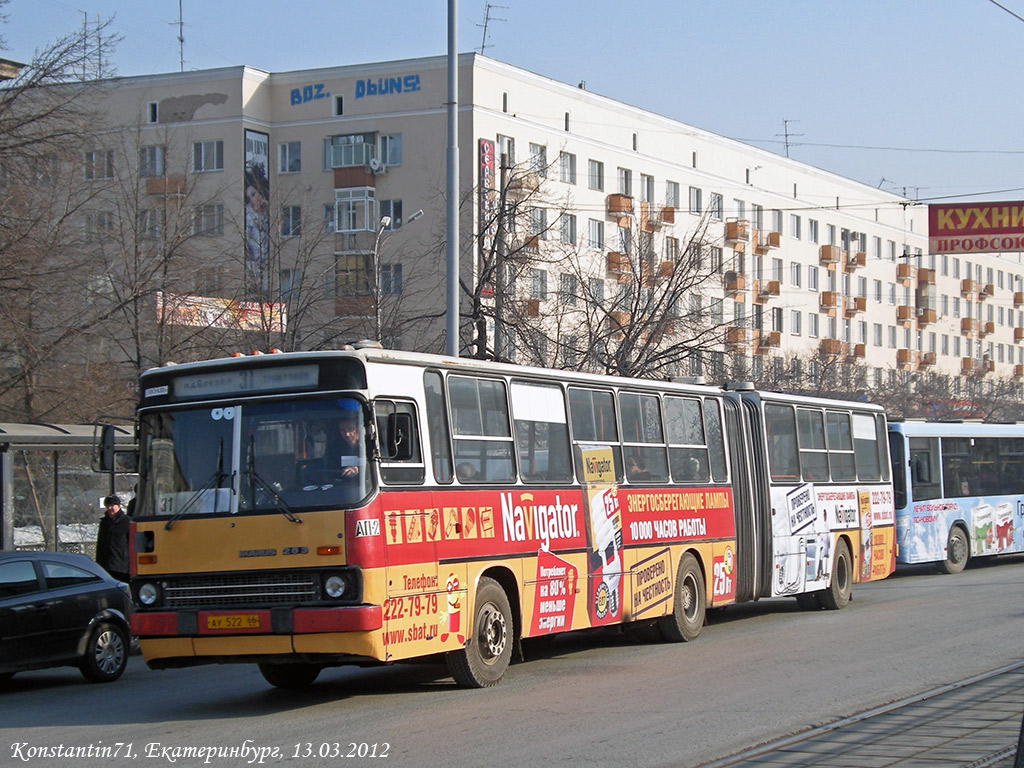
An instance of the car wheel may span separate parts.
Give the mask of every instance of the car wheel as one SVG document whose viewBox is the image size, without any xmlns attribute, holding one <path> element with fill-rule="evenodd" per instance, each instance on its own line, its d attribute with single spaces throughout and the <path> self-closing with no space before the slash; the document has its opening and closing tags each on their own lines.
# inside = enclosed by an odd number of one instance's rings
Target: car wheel
<svg viewBox="0 0 1024 768">
<path fill-rule="evenodd" d="M 106 683 L 116 681 L 125 670 L 128 658 L 128 636 L 125 630 L 115 624 L 101 623 L 94 627 L 89 637 L 81 667 L 82 674 L 87 680 L 97 683 Z"/>
</svg>

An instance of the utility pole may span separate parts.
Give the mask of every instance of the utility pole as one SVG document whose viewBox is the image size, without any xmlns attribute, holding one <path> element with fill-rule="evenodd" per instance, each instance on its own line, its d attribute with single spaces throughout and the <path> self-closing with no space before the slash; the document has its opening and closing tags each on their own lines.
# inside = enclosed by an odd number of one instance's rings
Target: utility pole
<svg viewBox="0 0 1024 768">
<path fill-rule="evenodd" d="M 457 20 L 458 0 L 448 0 L 448 105 L 447 194 L 446 241 L 447 280 L 446 321 L 446 353 L 456 358 L 459 354 L 460 303 L 459 298 L 459 198 L 458 89 Z"/>
</svg>

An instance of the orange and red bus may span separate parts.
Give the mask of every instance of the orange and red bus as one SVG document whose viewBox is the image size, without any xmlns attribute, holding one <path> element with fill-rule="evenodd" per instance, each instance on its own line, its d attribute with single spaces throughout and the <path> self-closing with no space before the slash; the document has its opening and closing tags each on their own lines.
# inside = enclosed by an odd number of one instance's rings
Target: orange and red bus
<svg viewBox="0 0 1024 768">
<path fill-rule="evenodd" d="M 874 405 L 758 392 L 747 386 L 717 387 L 568 372 L 375 349 L 237 357 L 156 368 L 141 377 L 139 493 L 133 525 L 132 591 L 138 608 L 131 623 L 149 667 L 163 668 L 212 663 L 256 663 L 269 683 L 287 688 L 311 683 L 325 666 L 388 663 L 442 653 L 456 682 L 472 688 L 500 681 L 524 638 L 627 622 L 651 622 L 668 641 L 692 641 L 701 631 L 707 609 L 760 598 L 794 596 L 805 609 L 843 608 L 855 582 L 884 578 L 894 569 L 893 501 L 884 413 Z"/>
</svg>

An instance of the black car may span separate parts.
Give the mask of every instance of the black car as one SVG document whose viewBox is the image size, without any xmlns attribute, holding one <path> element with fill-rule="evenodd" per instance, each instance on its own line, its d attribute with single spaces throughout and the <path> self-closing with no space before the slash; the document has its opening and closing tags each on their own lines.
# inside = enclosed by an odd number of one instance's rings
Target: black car
<svg viewBox="0 0 1024 768">
<path fill-rule="evenodd" d="M 8 680 L 15 673 L 27 670 L 69 665 L 79 667 L 83 675 L 92 682 L 111 682 L 118 679 L 126 667 L 130 646 L 129 620 L 131 600 L 128 588 L 87 557 L 81 555 L 28 551 L 0 551 L 0 681 Z"/>
</svg>

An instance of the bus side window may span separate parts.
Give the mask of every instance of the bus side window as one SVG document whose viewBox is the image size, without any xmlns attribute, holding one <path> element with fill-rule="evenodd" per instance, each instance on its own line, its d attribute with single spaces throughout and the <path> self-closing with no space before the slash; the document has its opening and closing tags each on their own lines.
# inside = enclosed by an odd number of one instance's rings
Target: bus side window
<svg viewBox="0 0 1024 768">
<path fill-rule="evenodd" d="M 828 457 L 825 451 L 825 438 L 823 414 L 820 410 L 801 408 L 797 410 L 800 459 L 803 480 L 813 482 L 825 482 L 829 481 Z"/>
<path fill-rule="evenodd" d="M 424 376 L 424 383 L 429 439 L 434 478 L 437 482 L 446 484 L 453 482 L 453 467 L 449 429 L 441 374 L 436 371 L 425 371 Z"/>
<path fill-rule="evenodd" d="M 668 467 L 658 397 L 654 395 L 644 395 L 629 393 L 619 393 L 619 402 L 626 475 L 629 482 L 666 482 L 668 478 Z"/>
<path fill-rule="evenodd" d="M 673 482 L 709 482 L 709 463 L 702 416 L 701 400 L 694 398 L 665 397 L 664 406 L 670 465 Z"/>
<path fill-rule="evenodd" d="M 793 408 L 786 405 L 767 404 L 764 408 L 764 414 L 771 479 L 777 482 L 796 482 L 799 478 L 796 429 Z"/>
<path fill-rule="evenodd" d="M 941 498 L 941 488 L 937 474 L 938 462 L 938 438 L 929 438 L 911 437 L 910 442 L 910 461 L 911 490 L 913 501 L 920 501 Z"/>
<path fill-rule="evenodd" d="M 393 484 L 415 484 L 423 482 L 425 471 L 420 450 L 418 425 L 415 403 L 380 399 L 375 401 L 374 406 L 377 436 L 381 457 L 380 473 L 383 482 Z"/>
<path fill-rule="evenodd" d="M 521 479 L 525 482 L 566 482 L 572 480 L 572 469 L 569 462 L 568 425 L 564 398 L 561 388 L 557 386 L 513 381 L 511 388 L 516 445 Z"/>
<path fill-rule="evenodd" d="M 591 390 L 569 387 L 568 395 L 573 445 L 573 454 L 577 476 L 580 480 L 585 477 L 581 448 L 590 445 L 604 445 L 612 447 L 616 481 L 621 483 L 623 479 L 622 453 L 619 438 L 613 396 L 611 392 L 604 390 Z"/>
<path fill-rule="evenodd" d="M 460 376 L 449 376 L 448 390 L 453 430 L 454 458 L 457 466 L 465 465 L 463 472 L 471 470 L 478 481 L 495 483 L 514 482 L 516 473 L 513 455 L 513 444 L 505 382 L 500 380 Z"/>
</svg>

